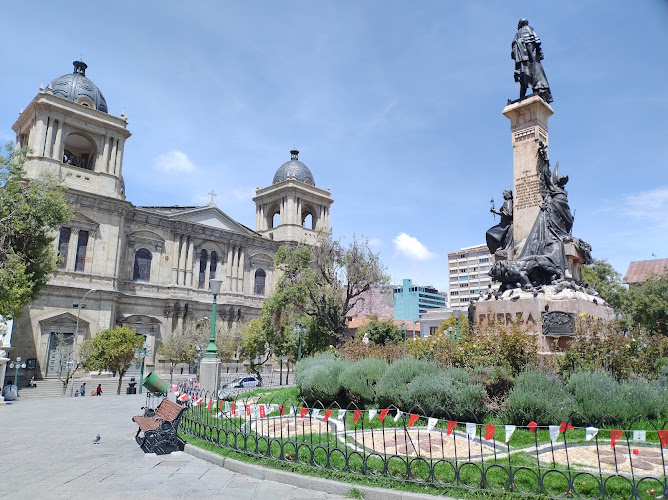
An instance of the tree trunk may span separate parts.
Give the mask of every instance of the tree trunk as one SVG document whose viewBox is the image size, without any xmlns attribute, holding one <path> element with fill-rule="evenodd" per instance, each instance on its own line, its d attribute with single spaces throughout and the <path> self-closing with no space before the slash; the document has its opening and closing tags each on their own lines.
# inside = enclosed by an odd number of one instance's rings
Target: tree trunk
<svg viewBox="0 0 668 500">
<path fill-rule="evenodd" d="M 120 395 L 121 391 L 122 381 L 123 376 L 125 372 L 126 371 L 121 372 L 120 370 L 119 372 L 119 380 L 117 390 L 117 395 Z"/>
</svg>

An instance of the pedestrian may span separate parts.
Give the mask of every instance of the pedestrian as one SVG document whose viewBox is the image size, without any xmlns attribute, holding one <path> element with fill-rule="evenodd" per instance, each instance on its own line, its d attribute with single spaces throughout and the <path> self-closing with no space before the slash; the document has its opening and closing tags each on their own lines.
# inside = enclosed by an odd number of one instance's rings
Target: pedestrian
<svg viewBox="0 0 668 500">
<path fill-rule="evenodd" d="M 81 386 L 79 391 L 82 398 L 83 397 L 85 396 L 86 387 L 86 384 L 84 381 Z"/>
<path fill-rule="evenodd" d="M 99 396 L 103 395 L 102 394 L 102 389 L 101 384 L 98 384 L 96 391 L 96 395 Z"/>
<path fill-rule="evenodd" d="M 29 382 L 29 387 L 32 388 L 36 388 L 36 383 L 33 376 L 31 378 Z"/>
</svg>

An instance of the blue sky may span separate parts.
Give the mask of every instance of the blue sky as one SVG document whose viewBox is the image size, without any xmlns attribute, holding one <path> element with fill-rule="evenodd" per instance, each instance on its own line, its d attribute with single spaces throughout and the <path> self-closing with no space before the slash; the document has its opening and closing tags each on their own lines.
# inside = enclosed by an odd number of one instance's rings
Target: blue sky
<svg viewBox="0 0 668 500">
<path fill-rule="evenodd" d="M 494 222 L 488 210 L 491 197 L 500 202 L 502 191 L 512 186 L 512 150 L 508 120 L 500 113 L 509 98 L 519 97 L 509 50 L 519 17 L 526 17 L 542 39 L 545 56 L 544 67 L 555 100 L 549 126 L 551 158 L 569 178 L 569 201 L 576 218 L 573 233 L 592 244 L 594 258 L 607 258 L 622 275 L 631 261 L 668 256 L 668 3 L 662 0 L 619 0 L 546 2 L 506 1 L 489 2 L 419 1 L 292 1 L 260 0 L 243 2 L 87 2 L 47 2 L 28 8 L 24 2 L 0 3 L 0 48 L 3 64 L 0 82 L 0 141 L 13 140 L 12 123 L 45 82 L 72 71 L 72 61 L 83 55 L 89 77 L 102 89 L 112 115 L 126 111 L 132 136 L 126 144 L 123 169 L 128 200 L 138 205 L 207 204 L 212 187 L 219 207 L 238 221 L 254 228 L 253 189 L 267 186 L 293 146 L 301 150 L 300 158 L 313 172 L 317 187 L 330 188 L 334 199 L 330 220 L 335 237 L 366 236 L 380 254 L 394 283 L 406 278 L 447 290 L 447 252 L 484 242 L 484 233 Z"/>
</svg>

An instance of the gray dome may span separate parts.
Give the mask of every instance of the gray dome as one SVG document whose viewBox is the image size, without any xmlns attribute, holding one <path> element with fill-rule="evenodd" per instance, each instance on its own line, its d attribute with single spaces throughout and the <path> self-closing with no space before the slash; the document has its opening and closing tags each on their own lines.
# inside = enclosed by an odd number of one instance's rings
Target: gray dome
<svg viewBox="0 0 668 500">
<path fill-rule="evenodd" d="M 100 89 L 90 80 L 85 76 L 85 72 L 87 65 L 82 61 L 74 61 L 74 72 L 60 77 L 53 80 L 50 84 L 51 89 L 54 95 L 91 107 L 103 112 L 108 113 L 107 103 Z"/>
<path fill-rule="evenodd" d="M 277 170 L 273 180 L 273 184 L 287 180 L 296 180 L 311 185 L 315 186 L 314 178 L 310 170 L 305 164 L 298 160 L 299 151 L 295 149 L 290 151 L 291 155 L 291 160 L 285 163 Z"/>
</svg>

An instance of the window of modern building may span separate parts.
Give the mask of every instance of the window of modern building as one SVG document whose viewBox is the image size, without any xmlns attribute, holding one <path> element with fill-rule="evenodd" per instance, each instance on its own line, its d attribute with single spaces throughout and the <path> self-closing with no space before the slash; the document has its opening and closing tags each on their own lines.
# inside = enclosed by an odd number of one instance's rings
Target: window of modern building
<svg viewBox="0 0 668 500">
<path fill-rule="evenodd" d="M 58 248 L 58 269 L 65 269 L 67 264 L 67 260 L 69 244 L 71 235 L 71 229 L 67 227 L 61 227 L 60 232 Z"/>
<path fill-rule="evenodd" d="M 256 295 L 265 296 L 265 288 L 266 274 L 263 269 L 258 269 L 255 274 L 254 289 L 254 294 Z"/>
<path fill-rule="evenodd" d="M 75 267 L 75 271 L 80 272 L 84 272 L 85 264 L 86 254 L 89 236 L 89 232 L 87 231 L 80 230 L 78 236 Z"/>
<path fill-rule="evenodd" d="M 198 289 L 203 289 L 205 285 L 206 268 L 208 257 L 208 252 L 203 249 L 200 254 L 199 278 L 198 285 Z"/>
<path fill-rule="evenodd" d="M 146 282 L 150 281 L 150 271 L 152 258 L 152 254 L 146 249 L 142 248 L 137 251 L 135 255 L 133 277 L 133 281 L 142 281 Z"/>
</svg>

